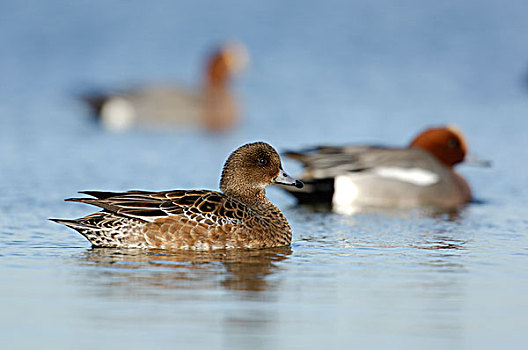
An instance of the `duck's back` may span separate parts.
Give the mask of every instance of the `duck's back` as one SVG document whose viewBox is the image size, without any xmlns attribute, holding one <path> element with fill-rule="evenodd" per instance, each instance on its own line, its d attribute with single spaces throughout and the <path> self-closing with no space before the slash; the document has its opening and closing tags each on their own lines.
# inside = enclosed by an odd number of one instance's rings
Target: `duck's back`
<svg viewBox="0 0 528 350">
<path fill-rule="evenodd" d="M 193 191 L 175 190 L 177 191 L 157 192 L 131 191 L 124 193 L 94 192 L 84 192 L 96 198 L 78 198 L 73 200 L 101 207 L 103 211 L 75 220 L 55 220 L 75 229 L 82 234 L 96 247 L 116 247 L 172 249 L 213 249 L 236 248 L 262 248 L 289 244 L 291 240 L 291 230 L 277 230 L 284 226 L 280 219 L 284 216 L 271 212 L 263 213 L 221 193 L 212 191 Z"/>
</svg>

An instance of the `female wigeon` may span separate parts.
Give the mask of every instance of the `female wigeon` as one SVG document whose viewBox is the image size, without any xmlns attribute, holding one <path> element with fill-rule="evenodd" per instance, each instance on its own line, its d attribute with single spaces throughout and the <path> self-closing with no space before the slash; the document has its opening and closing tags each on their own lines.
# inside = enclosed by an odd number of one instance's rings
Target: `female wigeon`
<svg viewBox="0 0 528 350">
<path fill-rule="evenodd" d="M 93 94 L 82 97 L 91 107 L 96 117 L 100 118 L 102 124 L 105 128 L 115 131 L 125 130 L 135 125 L 157 128 L 164 128 L 168 127 L 179 128 L 200 127 L 212 131 L 222 131 L 234 127 L 237 121 L 238 109 L 235 97 L 230 93 L 229 84 L 232 76 L 244 69 L 248 60 L 247 50 L 240 43 L 230 43 L 222 46 L 211 55 L 205 68 L 205 77 L 203 85 L 199 91 L 190 91 L 176 86 L 166 85 L 159 85 L 146 86 L 116 94 Z"/>
<path fill-rule="evenodd" d="M 300 203 L 332 203 L 334 210 L 344 212 L 353 211 L 359 207 L 387 207 L 404 208 L 426 206 L 441 208 L 453 208 L 472 200 L 471 190 L 467 182 L 455 172 L 453 167 L 464 160 L 468 148 L 460 131 L 452 127 L 439 127 L 428 129 L 420 133 L 407 148 L 394 148 L 370 146 L 320 147 L 306 151 L 285 153 L 288 157 L 299 160 L 306 168 L 300 178 L 307 186 L 302 190 L 284 188 L 296 197 Z"/>
<path fill-rule="evenodd" d="M 81 218 L 73 220 L 51 219 L 75 229 L 88 239 L 94 247 L 180 249 L 197 249 L 201 250 L 235 248 L 265 248 L 289 245 L 292 237 L 292 231 L 286 218 L 280 210 L 265 197 L 265 188 L 272 184 L 282 184 L 301 188 L 303 184 L 286 174 L 282 168 L 280 157 L 268 143 L 258 142 L 244 145 L 233 152 L 226 161 L 221 175 L 220 188 L 222 192 L 203 190 L 177 190 L 160 192 L 130 191 L 123 193 L 101 192 L 94 191 L 82 192 L 96 198 L 74 198 L 66 200 L 90 204 L 103 208 L 100 212 Z"/>
</svg>

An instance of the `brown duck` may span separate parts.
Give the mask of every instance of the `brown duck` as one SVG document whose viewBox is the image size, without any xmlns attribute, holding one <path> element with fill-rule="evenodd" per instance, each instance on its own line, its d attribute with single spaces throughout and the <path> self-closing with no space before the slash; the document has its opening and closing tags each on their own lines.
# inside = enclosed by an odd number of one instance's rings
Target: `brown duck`
<svg viewBox="0 0 528 350">
<path fill-rule="evenodd" d="M 205 190 L 178 190 L 158 192 L 130 191 L 123 193 L 89 191 L 83 192 L 95 198 L 74 198 L 66 200 L 90 204 L 103 208 L 100 212 L 74 220 L 51 219 L 76 230 L 88 239 L 94 247 L 148 248 L 167 249 L 192 249 L 201 250 L 235 248 L 264 248 L 290 245 L 292 236 L 292 232 L 286 217 L 265 195 L 265 189 L 268 185 L 279 184 L 302 187 L 302 183 L 286 174 L 282 168 L 280 157 L 273 147 L 266 143 L 258 142 L 241 146 L 230 155 L 223 168 L 220 184 L 221 192 Z"/>
</svg>

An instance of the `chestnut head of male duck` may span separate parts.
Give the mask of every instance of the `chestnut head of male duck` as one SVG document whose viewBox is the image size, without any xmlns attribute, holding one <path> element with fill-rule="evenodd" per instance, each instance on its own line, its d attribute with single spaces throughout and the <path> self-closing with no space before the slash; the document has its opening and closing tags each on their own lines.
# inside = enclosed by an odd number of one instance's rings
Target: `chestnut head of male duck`
<svg viewBox="0 0 528 350">
<path fill-rule="evenodd" d="M 460 131 L 450 125 L 446 127 L 442 127 L 430 128 L 423 131 L 410 143 L 409 148 L 420 148 L 432 154 L 442 163 L 447 166 L 451 167 L 464 161 L 467 151 L 467 147 L 464 139 Z"/>
<path fill-rule="evenodd" d="M 237 42 L 230 42 L 221 46 L 210 55 L 206 65 L 205 73 L 205 84 L 213 86 L 227 85 L 233 76 L 243 71 L 249 63 L 249 55 L 245 46 Z"/>
<path fill-rule="evenodd" d="M 302 183 L 287 175 L 282 168 L 278 154 L 269 144 L 258 142 L 245 145 L 233 152 L 226 161 L 222 174 L 220 186 L 223 193 L 209 190 L 179 190 L 159 192 L 131 191 L 123 193 L 101 192 L 94 191 L 82 192 L 96 198 L 74 198 L 68 200 L 90 204 L 103 208 L 103 211 L 75 220 L 51 219 L 77 230 L 88 239 L 94 247 L 177 249 L 265 248 L 290 245 L 292 233 L 288 222 L 282 212 L 265 197 L 265 187 L 272 184 L 278 184 L 301 187 Z"/>
<path fill-rule="evenodd" d="M 249 57 L 247 50 L 241 43 L 231 42 L 223 45 L 211 55 L 206 67 L 206 71 L 205 80 L 202 93 L 203 101 L 202 121 L 205 128 L 211 131 L 221 131 L 231 129 L 237 124 L 237 120 L 239 116 L 239 106 L 237 100 L 230 90 L 229 85 L 232 77 L 244 70 L 248 63 Z"/>
</svg>

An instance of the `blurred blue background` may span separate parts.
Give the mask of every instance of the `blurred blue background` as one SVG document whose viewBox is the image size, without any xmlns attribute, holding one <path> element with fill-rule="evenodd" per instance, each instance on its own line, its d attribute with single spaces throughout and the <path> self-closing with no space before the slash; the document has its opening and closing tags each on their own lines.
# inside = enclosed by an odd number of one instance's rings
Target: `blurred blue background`
<svg viewBox="0 0 528 350">
<path fill-rule="evenodd" d="M 170 347 L 179 343 L 190 346 L 283 348 L 358 345 L 474 348 L 524 344 L 527 305 L 527 258 L 528 108 L 528 26 L 526 1 L 283 1 L 79 1 L 0 1 L 0 190 L 3 200 L 0 206 L 0 268 L 2 321 L 0 343 L 6 348 L 37 346 L 67 348 L 81 338 L 86 346 Z M 294 201 L 278 190 L 269 189 L 269 197 L 284 210 L 295 231 L 291 253 L 282 255 L 260 279 L 274 287 L 240 294 L 223 284 L 234 272 L 220 263 L 197 275 L 185 265 L 175 270 L 137 261 L 131 269 L 101 266 L 91 257 L 88 243 L 78 234 L 45 220 L 50 217 L 76 217 L 90 212 L 89 208 L 61 202 L 79 190 L 96 189 L 105 190 L 193 188 L 216 189 L 221 167 L 229 152 L 247 141 L 264 140 L 281 149 L 324 143 L 371 142 L 404 145 L 424 126 L 455 123 L 466 135 L 471 151 L 495 163 L 492 169 L 461 168 L 482 204 L 468 206 L 455 221 L 412 213 L 405 217 L 365 214 L 349 218 L 333 214 L 314 214 L 293 206 Z M 136 130 L 120 134 L 107 133 L 94 122 L 77 95 L 83 91 L 125 87 L 131 84 L 173 81 L 195 88 L 201 81 L 204 56 L 219 42 L 233 38 L 246 44 L 252 57 L 249 69 L 235 81 L 234 87 L 243 107 L 243 124 L 235 131 L 216 136 L 202 131 L 180 132 Z M 177 282 L 165 291 L 157 284 L 143 286 L 136 274 L 170 276 L 183 270 L 194 278 L 189 290 L 181 290 Z M 285 161 L 285 168 L 295 175 L 299 165 Z"/>
</svg>

